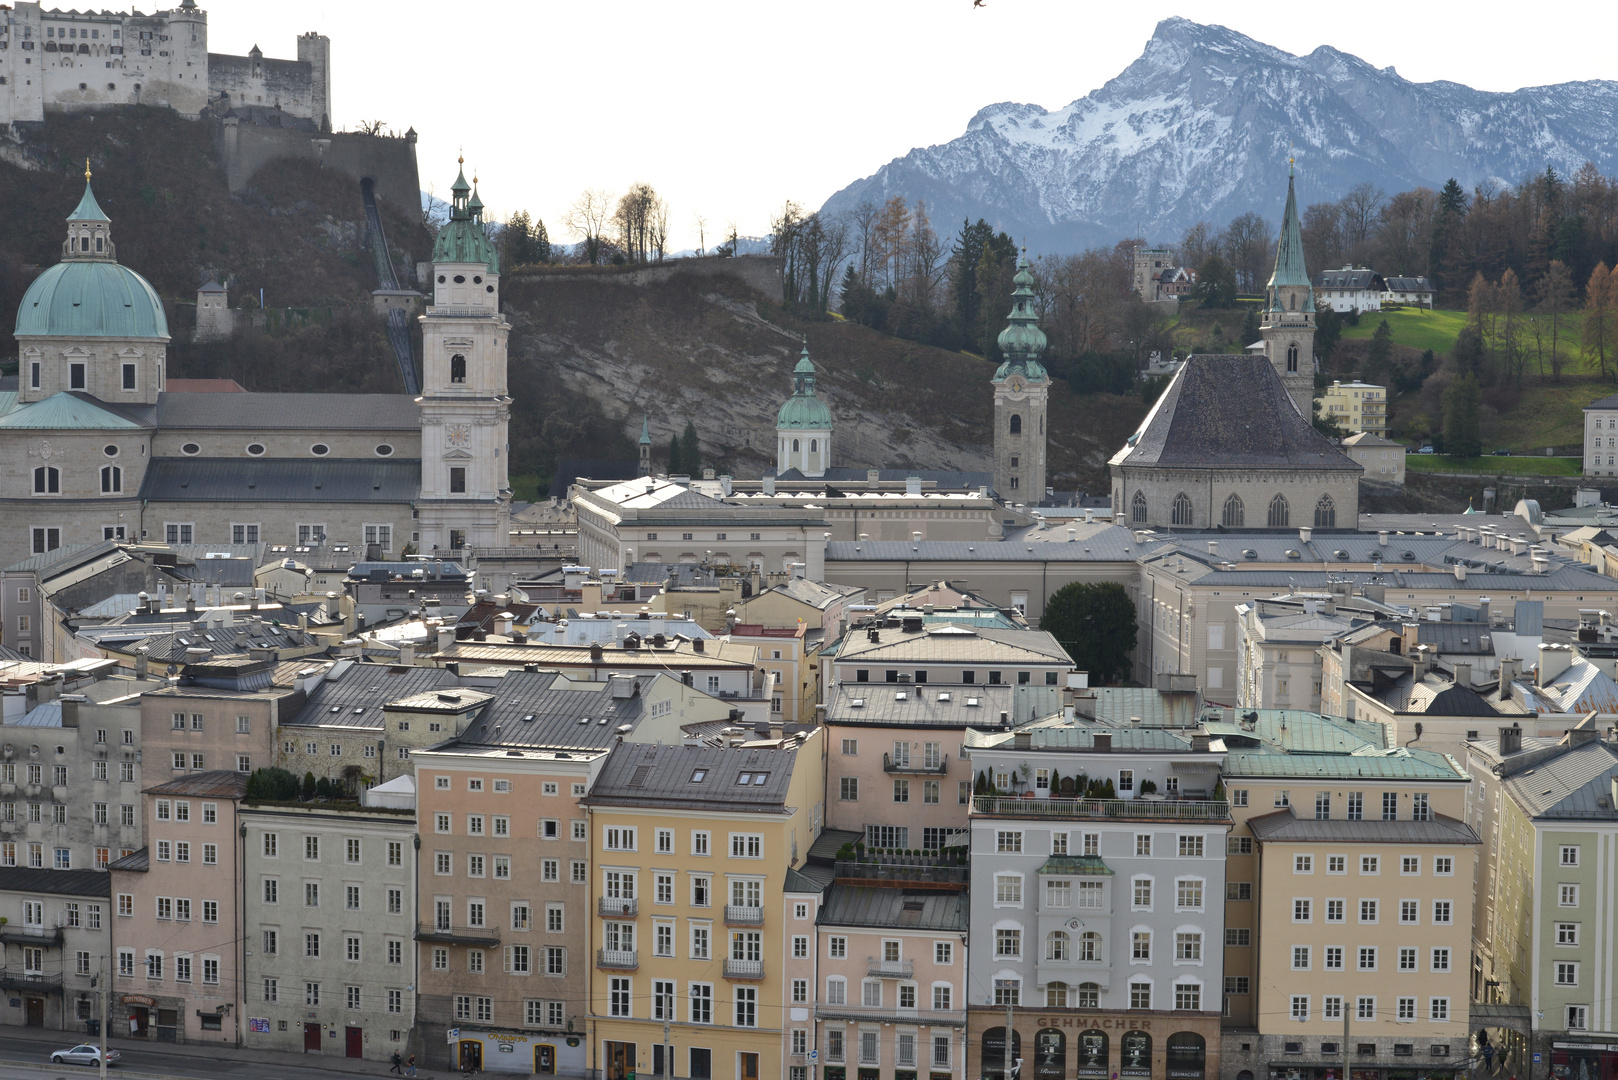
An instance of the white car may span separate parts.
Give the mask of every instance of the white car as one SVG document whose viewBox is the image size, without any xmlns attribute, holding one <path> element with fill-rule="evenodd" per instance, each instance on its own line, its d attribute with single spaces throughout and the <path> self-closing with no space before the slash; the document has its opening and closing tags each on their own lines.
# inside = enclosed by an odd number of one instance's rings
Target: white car
<svg viewBox="0 0 1618 1080">
<path fill-rule="evenodd" d="M 100 1047 L 89 1044 L 82 1044 L 69 1049 L 53 1052 L 50 1056 L 50 1060 L 53 1064 L 72 1063 L 93 1066 L 100 1065 Z M 116 1050 L 107 1050 L 106 1060 L 109 1066 L 117 1062 L 122 1055 Z"/>
</svg>

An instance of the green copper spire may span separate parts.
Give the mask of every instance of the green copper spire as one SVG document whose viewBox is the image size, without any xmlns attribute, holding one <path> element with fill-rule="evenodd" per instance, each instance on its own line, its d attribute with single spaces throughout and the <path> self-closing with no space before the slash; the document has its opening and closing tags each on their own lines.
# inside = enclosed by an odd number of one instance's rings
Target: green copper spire
<svg viewBox="0 0 1618 1080">
<path fill-rule="evenodd" d="M 777 429 L 788 428 L 822 430 L 830 430 L 832 424 L 829 409 L 816 395 L 816 370 L 810 359 L 806 341 L 794 371 L 794 393 L 781 407 L 778 413 Z"/>
<path fill-rule="evenodd" d="M 1289 184 L 1282 225 L 1273 272 L 1269 282 L 1272 304 L 1277 303 L 1275 290 L 1280 287 L 1291 286 L 1310 287 L 1310 281 L 1305 266 L 1292 165 L 1289 158 Z"/>
<path fill-rule="evenodd" d="M 485 231 L 480 219 L 483 205 L 465 179 L 463 167 L 452 187 L 452 201 L 450 219 L 439 231 L 435 240 L 432 259 L 436 263 L 484 263 L 490 273 L 499 274 L 498 253 Z M 457 162 L 464 167 L 464 157 Z"/>
<path fill-rule="evenodd" d="M 639 440 L 639 445 L 648 446 L 652 443 L 649 433 L 649 420 L 647 415 L 643 413 L 643 422 L 642 431 Z"/>
<path fill-rule="evenodd" d="M 79 203 L 67 220 L 71 222 L 75 221 L 84 222 L 110 222 L 110 220 L 100 208 L 92 190 L 87 167 L 86 172 L 86 187 Z"/>
<path fill-rule="evenodd" d="M 1032 287 L 1034 280 L 1025 247 L 1019 255 L 1012 296 L 1012 307 L 1008 317 L 1008 325 L 1000 334 L 997 341 L 1006 358 L 995 374 L 995 380 L 1005 379 L 1016 369 L 1020 369 L 1030 382 L 1045 380 L 1046 372 L 1039 360 L 1047 344 L 1047 338 L 1039 327 Z"/>
</svg>

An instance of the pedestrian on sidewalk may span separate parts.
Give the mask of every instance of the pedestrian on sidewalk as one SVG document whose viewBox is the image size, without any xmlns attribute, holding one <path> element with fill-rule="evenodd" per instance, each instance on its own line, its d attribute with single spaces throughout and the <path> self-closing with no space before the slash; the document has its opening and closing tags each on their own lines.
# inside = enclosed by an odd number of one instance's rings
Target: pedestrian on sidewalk
<svg viewBox="0 0 1618 1080">
<path fill-rule="evenodd" d="M 391 1072 L 396 1074 L 403 1075 L 402 1068 L 402 1059 L 399 1051 L 394 1051 L 391 1057 Z"/>
<path fill-rule="evenodd" d="M 411 1054 L 408 1059 L 408 1071 L 407 1075 L 413 1077 L 417 1075 L 416 1070 L 416 1058 L 414 1054 Z"/>
</svg>

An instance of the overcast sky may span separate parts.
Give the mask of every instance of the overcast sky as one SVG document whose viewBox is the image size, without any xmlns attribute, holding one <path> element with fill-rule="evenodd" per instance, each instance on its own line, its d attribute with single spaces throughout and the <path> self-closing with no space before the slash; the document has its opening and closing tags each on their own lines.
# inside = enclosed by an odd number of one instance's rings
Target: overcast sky
<svg viewBox="0 0 1618 1080">
<path fill-rule="evenodd" d="M 255 43 L 270 57 L 294 57 L 296 35 L 313 29 L 331 37 L 335 127 L 379 119 L 396 129 L 416 128 L 422 186 L 447 194 L 459 147 L 480 175 L 483 200 L 501 217 L 521 208 L 545 220 L 554 240 L 568 240 L 560 220 L 579 190 L 649 181 L 671 202 L 675 247 L 696 245 L 695 214 L 706 217 L 709 245 L 733 218 L 744 235 L 766 232 L 771 211 L 789 197 L 812 209 L 836 190 L 913 148 L 956 138 L 978 108 L 1008 99 L 1057 109 L 1097 88 L 1138 57 L 1159 19 L 1174 15 L 1223 25 L 1298 55 L 1327 43 L 1416 81 L 1449 80 L 1500 92 L 1552 82 L 1618 77 L 1607 33 L 1570 33 L 1567 19 L 1512 17 L 1508 34 L 1486 5 L 1412 4 L 1356 19 L 1340 5 L 1217 2 L 1115 5 L 1073 0 L 960 0 L 535 0 L 369 4 L 332 0 L 205 0 L 213 52 L 243 54 Z"/>
</svg>

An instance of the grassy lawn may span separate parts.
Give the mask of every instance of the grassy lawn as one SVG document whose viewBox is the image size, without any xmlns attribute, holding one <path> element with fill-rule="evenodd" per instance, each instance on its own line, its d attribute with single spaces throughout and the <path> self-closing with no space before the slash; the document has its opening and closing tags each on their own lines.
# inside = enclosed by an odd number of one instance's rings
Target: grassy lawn
<svg viewBox="0 0 1618 1080">
<path fill-rule="evenodd" d="M 1505 447 L 1518 451 L 1542 451 L 1545 446 L 1567 446 L 1583 443 L 1583 407 L 1614 392 L 1614 384 L 1581 375 L 1559 383 L 1525 382 L 1520 398 L 1512 406 L 1484 419 L 1485 440 L 1489 448 Z"/>
<path fill-rule="evenodd" d="M 1468 473 L 1507 476 L 1580 476 L 1582 469 L 1581 458 L 1510 456 L 1509 457 L 1487 456 L 1468 458 L 1457 458 L 1439 455 L 1422 455 L 1410 454 L 1405 461 L 1409 471 L 1440 473 Z"/>
<path fill-rule="evenodd" d="M 1395 343 L 1422 350 L 1431 349 L 1440 356 L 1452 350 L 1456 336 L 1466 323 L 1467 313 L 1463 311 L 1433 310 L 1408 307 L 1383 313 L 1371 312 L 1361 314 L 1358 326 L 1344 326 L 1341 337 L 1345 340 L 1370 339 L 1381 321 L 1386 318 L 1392 330 Z"/>
</svg>

